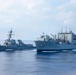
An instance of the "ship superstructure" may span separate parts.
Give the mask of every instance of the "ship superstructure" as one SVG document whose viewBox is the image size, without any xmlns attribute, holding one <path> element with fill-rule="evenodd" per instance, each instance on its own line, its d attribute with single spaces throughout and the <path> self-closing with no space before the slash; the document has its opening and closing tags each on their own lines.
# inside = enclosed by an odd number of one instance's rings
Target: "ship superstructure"
<svg viewBox="0 0 76 75">
<path fill-rule="evenodd" d="M 9 32 L 8 37 L 9 38 L 5 40 L 4 45 L 7 46 L 17 46 L 16 40 L 12 38 L 13 33 L 12 28 Z"/>
<path fill-rule="evenodd" d="M 35 42 L 37 48 L 37 51 L 56 51 L 69 50 L 76 49 L 76 35 L 71 31 L 67 32 L 60 32 L 56 35 L 52 35 L 53 37 L 48 36 L 50 35 L 43 35 L 45 34 L 41 35 L 41 37 L 37 40 Z"/>
</svg>

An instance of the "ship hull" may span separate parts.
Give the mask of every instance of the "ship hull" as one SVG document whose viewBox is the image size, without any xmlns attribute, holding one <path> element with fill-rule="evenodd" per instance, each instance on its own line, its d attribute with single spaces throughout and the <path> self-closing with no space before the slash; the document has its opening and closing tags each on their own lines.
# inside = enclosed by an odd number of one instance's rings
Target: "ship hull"
<svg viewBox="0 0 76 75">
<path fill-rule="evenodd" d="M 33 49 L 37 47 L 31 46 L 0 46 L 0 51 L 5 51 L 18 50 L 22 50 L 29 49 Z"/>
<path fill-rule="evenodd" d="M 45 51 L 58 51 L 67 50 L 71 50 L 76 48 L 76 46 L 75 46 L 71 44 L 58 44 L 52 41 L 35 41 L 35 42 L 37 49 L 38 52 Z"/>
<path fill-rule="evenodd" d="M 0 51 L 5 51 L 6 47 L 4 46 L 0 46 Z"/>
</svg>

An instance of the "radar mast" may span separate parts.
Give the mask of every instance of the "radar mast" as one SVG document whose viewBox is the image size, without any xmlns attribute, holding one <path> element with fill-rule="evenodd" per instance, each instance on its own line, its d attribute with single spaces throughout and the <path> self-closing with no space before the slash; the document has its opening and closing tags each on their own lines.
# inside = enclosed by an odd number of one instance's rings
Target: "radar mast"
<svg viewBox="0 0 76 75">
<path fill-rule="evenodd" d="M 9 32 L 8 36 L 9 42 L 11 39 L 13 34 L 11 33 L 13 33 L 12 28 Z"/>
</svg>

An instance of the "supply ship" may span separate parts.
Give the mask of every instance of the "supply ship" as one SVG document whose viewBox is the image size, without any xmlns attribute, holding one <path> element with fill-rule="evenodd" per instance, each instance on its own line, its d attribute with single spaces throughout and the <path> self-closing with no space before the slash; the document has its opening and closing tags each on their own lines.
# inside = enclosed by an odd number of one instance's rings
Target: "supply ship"
<svg viewBox="0 0 76 75">
<path fill-rule="evenodd" d="M 46 35 L 43 33 L 39 39 L 35 41 L 36 46 L 37 50 L 37 52 L 46 51 L 58 51 L 67 50 L 71 50 L 76 49 L 76 36 L 72 31 L 66 32 L 68 31 L 64 32 L 60 32 L 56 35 L 51 35 L 53 36 Z"/>
<path fill-rule="evenodd" d="M 25 44 L 21 41 L 23 40 L 17 40 L 16 42 L 16 40 L 12 38 L 13 33 L 12 28 L 9 32 L 8 37 L 8 39 L 6 39 L 3 45 L 0 45 L 0 51 L 11 50 L 20 50 L 31 49 L 36 48 L 32 45 L 34 44 Z"/>
</svg>

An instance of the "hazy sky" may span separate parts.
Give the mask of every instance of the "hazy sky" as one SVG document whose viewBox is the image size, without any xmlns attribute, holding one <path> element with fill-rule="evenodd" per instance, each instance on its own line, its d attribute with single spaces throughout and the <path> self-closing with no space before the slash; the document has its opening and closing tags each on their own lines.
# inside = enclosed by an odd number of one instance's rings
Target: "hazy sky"
<svg viewBox="0 0 76 75">
<path fill-rule="evenodd" d="M 7 38 L 7 34 L 10 29 L 13 28 L 14 34 L 15 34 L 14 37 L 19 39 L 29 40 L 33 40 L 40 36 L 43 32 L 46 34 L 50 34 L 50 33 L 54 34 L 60 31 L 60 30 L 62 27 L 64 31 L 65 29 L 67 24 L 68 29 L 70 26 L 70 29 L 74 31 L 76 34 L 76 0 L 0 0 L 0 39 L 5 39 Z"/>
</svg>

